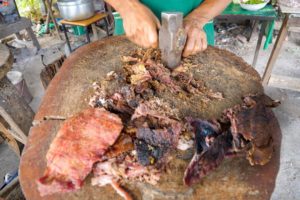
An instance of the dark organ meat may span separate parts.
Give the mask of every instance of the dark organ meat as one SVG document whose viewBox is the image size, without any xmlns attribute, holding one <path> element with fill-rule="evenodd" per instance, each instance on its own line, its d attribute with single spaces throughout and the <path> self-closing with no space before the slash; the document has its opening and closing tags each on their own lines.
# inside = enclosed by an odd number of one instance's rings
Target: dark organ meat
<svg viewBox="0 0 300 200">
<path fill-rule="evenodd" d="M 215 169 L 219 166 L 224 159 L 226 154 L 232 146 L 232 138 L 231 133 L 227 132 L 223 134 L 216 137 L 213 143 L 208 147 L 201 153 L 195 153 L 195 154 L 192 159 L 185 172 L 184 177 L 184 183 L 189 186 L 196 183 L 202 178 Z"/>
<path fill-rule="evenodd" d="M 118 116 L 109 112 L 104 109 L 96 108 L 89 108 L 79 113 L 65 121 L 51 144 L 46 156 L 47 162 L 47 167 L 43 176 L 37 182 L 39 191 L 42 196 L 58 192 L 67 192 L 79 189 L 83 184 L 84 179 L 91 171 L 94 163 L 100 160 L 109 147 L 114 144 L 120 133 L 123 127 L 121 120 Z"/>
<path fill-rule="evenodd" d="M 190 120 L 190 124 L 194 127 L 196 152 L 193 158 L 187 168 L 184 175 L 184 183 L 189 186 L 196 183 L 207 174 L 218 167 L 227 155 L 237 155 L 238 153 L 245 152 L 251 165 L 263 165 L 270 161 L 273 151 L 273 140 L 270 126 L 272 117 L 271 108 L 279 105 L 279 102 L 273 100 L 265 95 L 254 96 L 254 94 L 243 98 L 243 102 L 241 105 L 237 105 L 224 111 L 224 116 L 220 123 L 214 120 L 210 122 L 198 119 L 194 120 Z"/>
</svg>

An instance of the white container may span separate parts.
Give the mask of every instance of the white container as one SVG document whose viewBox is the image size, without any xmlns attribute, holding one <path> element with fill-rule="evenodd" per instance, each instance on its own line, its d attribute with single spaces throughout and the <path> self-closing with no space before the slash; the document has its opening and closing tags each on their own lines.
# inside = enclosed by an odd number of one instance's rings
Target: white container
<svg viewBox="0 0 300 200">
<path fill-rule="evenodd" d="M 256 11 L 261 9 L 265 7 L 269 1 L 270 0 L 265 1 L 264 3 L 256 4 L 248 4 L 240 3 L 240 6 L 244 9 L 251 11 Z"/>
</svg>

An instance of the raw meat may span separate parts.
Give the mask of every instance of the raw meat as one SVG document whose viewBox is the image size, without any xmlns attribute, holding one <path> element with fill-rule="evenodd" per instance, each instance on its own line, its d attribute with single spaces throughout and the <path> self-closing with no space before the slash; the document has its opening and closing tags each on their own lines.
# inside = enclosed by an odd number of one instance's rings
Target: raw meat
<svg viewBox="0 0 300 200">
<path fill-rule="evenodd" d="M 134 146 L 132 138 L 128 135 L 124 134 L 121 134 L 119 138 L 117 140 L 113 146 L 109 147 L 109 148 L 105 154 L 102 158 L 103 159 L 107 159 L 116 157 L 126 152 L 130 151 L 134 149 Z"/>
<path fill-rule="evenodd" d="M 265 95 L 256 96 L 252 95 L 243 98 L 243 104 L 234 107 L 225 111 L 225 113 L 229 119 L 231 124 L 231 130 L 234 140 L 233 144 L 236 151 L 243 148 L 247 145 L 248 150 L 247 153 L 247 158 L 251 165 L 264 165 L 271 159 L 273 151 L 273 144 L 272 133 L 267 130 L 271 130 L 270 125 L 272 113 L 271 112 L 271 108 L 279 105 L 279 102 L 273 100 L 269 97 Z"/>
<path fill-rule="evenodd" d="M 46 156 L 47 162 L 47 167 L 43 176 L 37 182 L 41 196 L 47 195 L 58 192 L 67 192 L 79 189 L 83 184 L 84 179 L 91 171 L 94 163 L 101 159 L 101 158 L 110 146 L 114 144 L 120 133 L 123 127 L 122 122 L 118 116 L 109 112 L 102 108 L 89 108 L 66 120 L 62 126 L 51 144 Z"/>
<path fill-rule="evenodd" d="M 136 180 L 146 182 L 155 185 L 159 179 L 160 175 L 160 171 L 153 166 L 143 166 L 139 164 L 135 156 L 135 151 L 132 151 L 127 154 L 120 156 L 116 158 L 112 158 L 105 161 L 99 162 L 96 164 L 93 170 L 94 177 L 92 179 L 92 185 L 104 186 L 112 181 L 129 180 L 134 181 Z"/>
<path fill-rule="evenodd" d="M 218 136 L 212 144 L 211 146 L 207 147 L 207 149 L 200 154 L 196 153 L 192 159 L 185 172 L 184 177 L 184 183 L 189 186 L 196 183 L 209 173 L 218 167 L 224 159 L 226 154 L 228 151 L 232 146 L 232 138 L 231 133 L 227 132 L 226 133 Z"/>
<path fill-rule="evenodd" d="M 198 154 L 202 153 L 202 151 L 207 150 L 207 149 L 218 135 L 221 131 L 219 122 L 215 122 L 211 121 L 211 122 L 204 120 L 194 119 L 196 120 L 190 120 L 190 123 L 194 129 L 195 137 L 195 142 L 196 150 Z"/>
<path fill-rule="evenodd" d="M 199 180 L 210 172 L 218 167 L 227 155 L 236 155 L 241 152 L 247 152 L 247 158 L 251 165 L 263 165 L 269 162 L 272 156 L 273 150 L 273 141 L 270 124 L 272 117 L 271 108 L 279 105 L 279 102 L 273 100 L 265 95 L 250 95 L 243 98 L 243 103 L 232 108 L 225 110 L 223 119 L 221 120 L 224 124 L 214 121 L 209 122 L 204 120 L 190 120 L 191 125 L 194 127 L 196 148 L 196 152 L 185 172 L 184 177 L 184 183 L 189 186 L 198 182 Z"/>
<path fill-rule="evenodd" d="M 108 160 L 101 162 L 97 163 L 93 170 L 94 177 L 92 179 L 92 185 L 103 186 L 109 184 L 113 187 L 116 192 L 126 200 L 132 200 L 132 198 L 128 192 L 122 188 L 118 182 L 121 180 L 127 180 L 134 181 L 139 180 L 137 181 L 147 182 L 151 184 L 156 184 L 160 177 L 160 173 L 157 169 L 152 166 L 148 167 L 145 167 L 139 164 L 135 158 L 133 151 L 126 155 L 120 156 L 116 158 L 112 158 Z"/>
<path fill-rule="evenodd" d="M 169 150 L 174 148 L 177 146 L 179 138 L 179 134 L 181 129 L 180 123 L 175 123 L 172 128 L 164 129 L 151 130 L 150 128 L 139 128 L 137 132 L 137 139 L 135 142 L 135 148 L 137 152 L 137 156 L 139 163 L 140 163 L 145 166 L 148 165 L 152 165 L 157 162 L 159 161 L 163 161 L 163 157 Z"/>
</svg>

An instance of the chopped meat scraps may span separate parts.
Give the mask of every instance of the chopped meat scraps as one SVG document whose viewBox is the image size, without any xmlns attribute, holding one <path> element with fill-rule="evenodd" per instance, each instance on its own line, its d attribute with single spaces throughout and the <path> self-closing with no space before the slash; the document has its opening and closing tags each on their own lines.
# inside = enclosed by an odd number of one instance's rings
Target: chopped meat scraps
<svg viewBox="0 0 300 200">
<path fill-rule="evenodd" d="M 92 185 L 105 186 L 103 185 L 109 184 L 111 180 L 116 181 L 123 180 L 123 179 L 135 181 L 135 180 L 147 182 L 153 185 L 155 185 L 159 179 L 160 175 L 160 171 L 153 166 L 143 166 L 137 162 L 135 155 L 135 150 L 125 155 L 116 158 L 112 158 L 105 161 L 98 162 L 95 166 L 93 170 L 94 177 L 92 179 Z"/>
<path fill-rule="evenodd" d="M 109 147 L 109 148 L 105 154 L 102 158 L 104 159 L 117 157 L 123 153 L 127 152 L 134 149 L 134 145 L 132 139 L 129 135 L 123 134 L 121 134 L 119 138 L 117 140 L 113 146 Z"/>
<path fill-rule="evenodd" d="M 98 162 L 95 166 L 93 170 L 94 177 L 92 179 L 92 185 L 104 186 L 110 184 L 114 188 L 116 192 L 126 200 L 130 200 L 133 198 L 117 183 L 121 180 L 125 180 L 136 181 L 136 180 L 150 183 L 150 184 L 155 185 L 160 177 L 160 171 L 152 166 L 146 167 L 139 164 L 135 158 L 133 150 L 129 154 L 115 158 L 112 158 L 106 161 Z"/>
<path fill-rule="evenodd" d="M 134 142 L 137 153 L 138 160 L 141 164 L 145 166 L 154 164 L 158 161 L 163 161 L 163 157 L 165 153 L 167 153 L 170 148 L 175 148 L 178 144 L 179 136 L 182 128 L 181 123 L 174 119 L 172 119 L 168 116 L 176 117 L 178 111 L 175 109 L 171 109 L 169 105 L 162 101 L 156 98 L 141 103 L 136 109 L 131 119 L 134 121 L 136 126 L 139 127 L 136 134 L 137 140 Z"/>
<path fill-rule="evenodd" d="M 163 159 L 164 154 L 168 152 L 170 148 L 174 148 L 177 146 L 181 129 L 181 127 L 180 123 L 175 123 L 169 128 L 153 130 L 149 128 L 139 128 L 137 132 L 137 139 L 135 142 L 135 148 L 137 151 L 137 156 L 139 163 L 140 163 L 145 166 L 147 165 L 151 165 L 157 162 L 158 161 L 163 161 L 162 157 Z"/>
<path fill-rule="evenodd" d="M 102 108 L 89 108 L 79 113 L 65 121 L 51 144 L 46 156 L 47 160 L 47 167 L 43 176 L 37 182 L 41 196 L 47 195 L 58 192 L 67 192 L 79 189 L 83 184 L 84 179 L 91 171 L 94 163 L 101 159 L 101 158 L 110 146 L 114 144 L 120 133 L 123 127 L 122 122 L 118 116 L 109 112 Z"/>
</svg>

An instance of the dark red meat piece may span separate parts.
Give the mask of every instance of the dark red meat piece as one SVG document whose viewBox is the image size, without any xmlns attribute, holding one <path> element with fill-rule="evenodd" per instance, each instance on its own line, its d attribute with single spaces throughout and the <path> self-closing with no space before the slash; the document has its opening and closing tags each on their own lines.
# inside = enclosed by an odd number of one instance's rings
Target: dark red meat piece
<svg viewBox="0 0 300 200">
<path fill-rule="evenodd" d="M 216 138 L 221 131 L 219 122 L 213 121 L 209 121 L 197 119 L 194 120 L 189 120 L 194 130 L 195 136 L 195 144 L 197 153 L 199 154 L 203 151 L 205 151 L 208 147 L 214 140 L 215 136 Z"/>
<path fill-rule="evenodd" d="M 218 136 L 212 144 L 212 145 L 208 147 L 206 151 L 205 151 L 200 154 L 196 153 L 189 164 L 184 174 L 184 183 L 189 186 L 198 182 L 199 181 L 210 172 L 217 168 L 221 163 L 224 159 L 226 154 L 232 146 L 232 137 L 230 132 L 227 132 L 223 134 Z"/>
<path fill-rule="evenodd" d="M 271 158 L 273 151 L 273 144 L 272 133 L 268 130 L 272 130 L 270 126 L 272 118 L 272 113 L 271 108 L 279 105 L 279 102 L 273 100 L 269 97 L 265 95 L 261 95 L 257 96 L 248 96 L 243 99 L 243 104 L 227 110 L 225 112 L 230 121 L 231 125 L 231 131 L 233 136 L 234 142 L 234 147 L 236 152 L 247 145 L 247 158 L 251 165 L 263 165 L 267 163 Z"/>
<path fill-rule="evenodd" d="M 100 160 L 103 155 L 111 145 L 113 145 L 118 137 L 123 127 L 121 119 L 116 115 L 109 112 L 104 109 L 96 108 L 89 108 L 66 120 L 62 126 L 51 144 L 46 156 L 47 160 L 47 167 L 43 176 L 37 182 L 39 191 L 42 196 L 58 192 L 69 192 L 80 188 L 83 184 L 84 179 L 91 171 L 94 163 Z"/>
<path fill-rule="evenodd" d="M 199 119 L 193 120 L 188 120 L 194 128 L 196 147 L 196 152 L 185 172 L 184 179 L 184 183 L 189 186 L 199 181 L 200 179 L 219 166 L 225 157 L 229 155 L 236 155 L 245 152 L 247 153 L 247 158 L 251 165 L 264 165 L 270 160 L 273 152 L 273 141 L 270 124 L 271 126 L 272 115 L 271 108 L 276 106 L 280 103 L 272 100 L 269 96 L 264 95 L 254 96 L 250 95 L 243 98 L 243 102 L 241 105 L 237 105 L 224 111 L 225 115 L 222 120 L 222 124 L 215 122 L 204 121 Z"/>
</svg>

